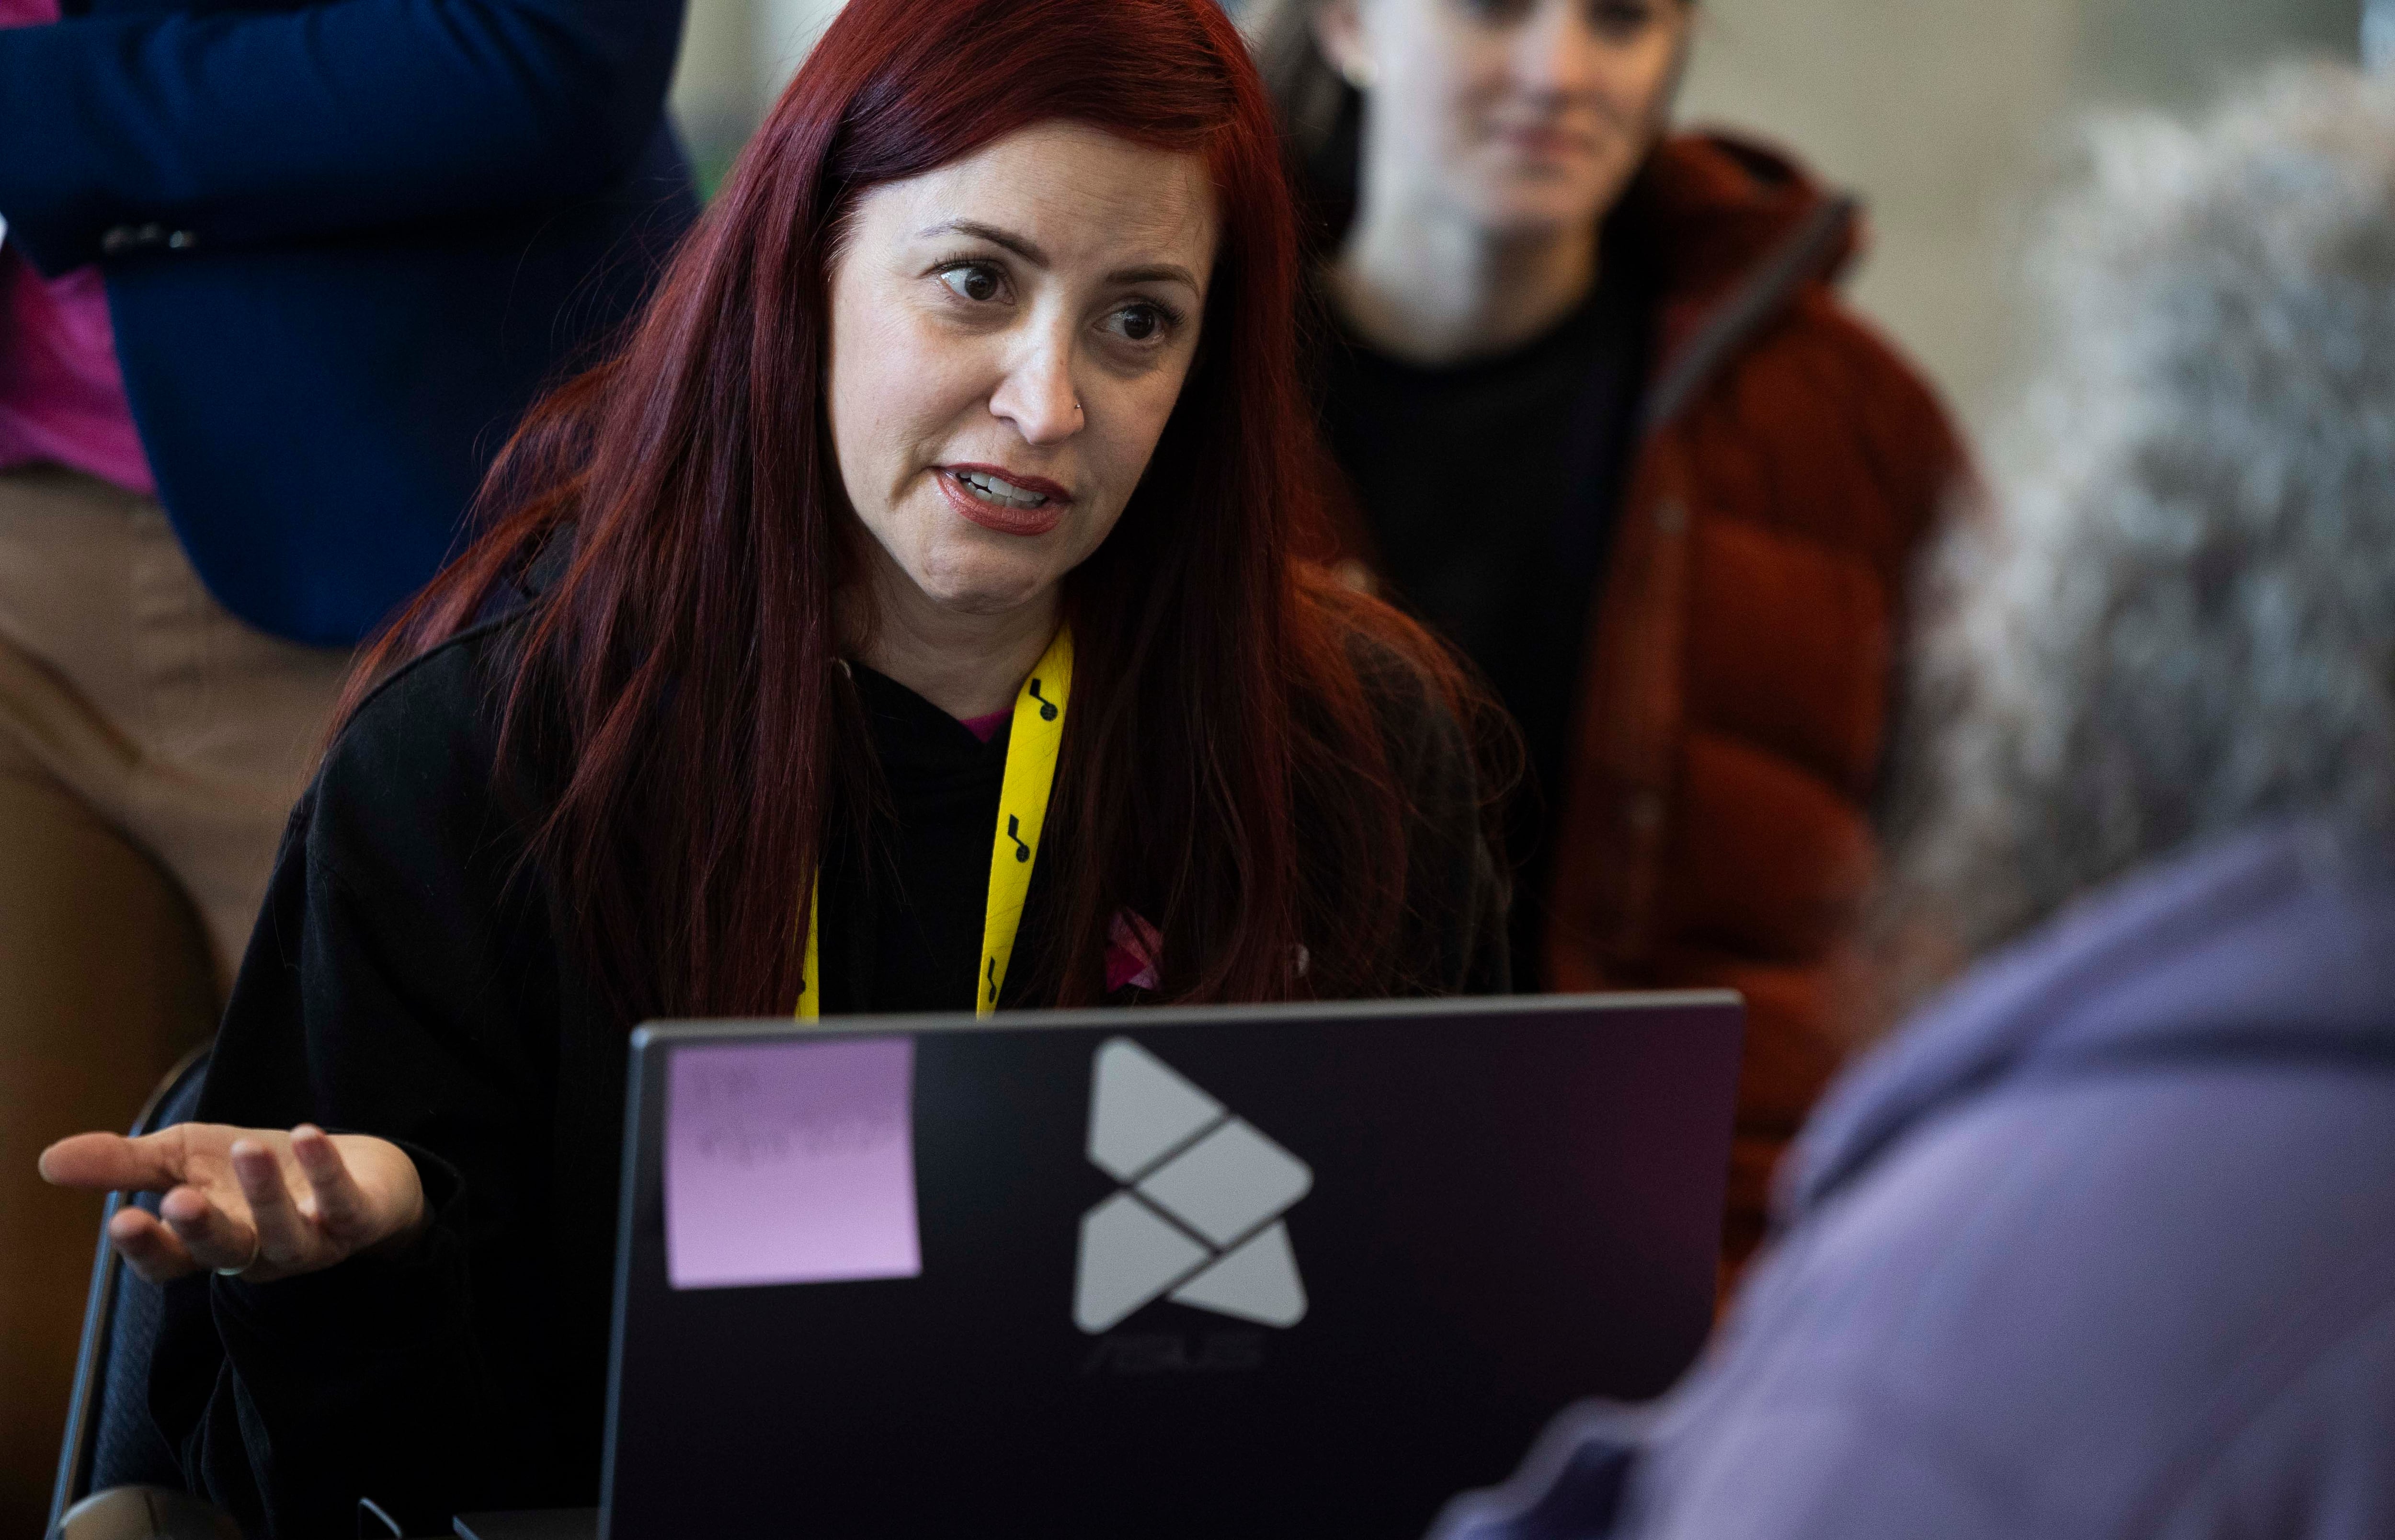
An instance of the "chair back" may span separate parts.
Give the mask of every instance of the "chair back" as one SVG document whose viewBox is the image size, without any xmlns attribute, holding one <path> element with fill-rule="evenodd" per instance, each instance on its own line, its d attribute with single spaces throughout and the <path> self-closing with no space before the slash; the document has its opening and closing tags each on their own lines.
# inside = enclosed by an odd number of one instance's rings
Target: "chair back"
<svg viewBox="0 0 2395 1540">
<path fill-rule="evenodd" d="M 128 1200 L 155 1211 L 156 1194 L 129 1198 L 120 1191 L 107 1198 L 87 1302 L 50 1515 L 54 1531 L 69 1510 L 100 1485 L 182 1486 L 179 1467 L 148 1416 L 146 1391 L 149 1365 L 163 1308 L 162 1290 L 128 1272 L 108 1240 L 108 1225 Z M 129 1131 L 137 1137 L 191 1119 L 195 1111 L 213 1042 L 195 1048 L 164 1076 Z"/>
<path fill-rule="evenodd" d="M 245 1540 L 232 1520 L 208 1505 L 178 1491 L 120 1485 L 77 1502 L 53 1527 L 49 1540 Z"/>
</svg>

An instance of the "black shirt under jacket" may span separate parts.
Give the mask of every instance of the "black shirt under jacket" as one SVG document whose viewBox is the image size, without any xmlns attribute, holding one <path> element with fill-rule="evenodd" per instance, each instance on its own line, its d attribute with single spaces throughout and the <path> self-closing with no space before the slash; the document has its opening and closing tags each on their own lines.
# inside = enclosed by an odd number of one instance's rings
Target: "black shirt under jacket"
<svg viewBox="0 0 2395 1540">
<path fill-rule="evenodd" d="M 351 1533 L 358 1497 L 372 1496 L 417 1533 L 444 1533 L 453 1512 L 590 1505 L 597 1500 L 629 1025 L 604 1013 L 558 942 L 560 894 L 524 851 L 529 815 L 496 792 L 496 698 L 522 610 L 430 651 L 385 683 L 349 724 L 298 805 L 218 1042 L 198 1115 L 206 1122 L 283 1128 L 302 1121 L 392 1138 L 415 1156 L 433 1217 L 409 1253 L 263 1285 L 204 1275 L 169 1285 L 150 1404 L 193 1488 L 233 1513 L 254 1536 L 311 1537 Z M 988 747 L 896 684 L 859 670 L 859 696 L 892 791 L 886 884 L 827 854 L 824 962 L 827 1003 L 969 1006 L 1004 738 Z M 1475 770 L 1461 728 L 1388 654 L 1359 639 L 1396 763 L 1415 811 L 1408 899 L 1419 946 L 1449 992 L 1502 990 L 1504 882 L 1481 836 Z M 1041 886 L 1036 872 L 1018 961 L 1039 948 Z"/>
<path fill-rule="evenodd" d="M 1542 932 L 1582 682 L 1586 637 L 1624 481 L 1633 459 L 1658 285 L 1635 243 L 1608 229 L 1600 282 L 1581 306 L 1544 334 L 1501 355 L 1437 368 L 1406 364 L 1343 332 L 1326 347 L 1321 384 L 1327 437 L 1350 483 L 1395 599 L 1460 646 L 1521 728 L 1526 773 L 1506 816 L 1506 850 L 1517 877 L 1512 920 L 1514 984 L 1526 991 L 1542 988 Z"/>
</svg>

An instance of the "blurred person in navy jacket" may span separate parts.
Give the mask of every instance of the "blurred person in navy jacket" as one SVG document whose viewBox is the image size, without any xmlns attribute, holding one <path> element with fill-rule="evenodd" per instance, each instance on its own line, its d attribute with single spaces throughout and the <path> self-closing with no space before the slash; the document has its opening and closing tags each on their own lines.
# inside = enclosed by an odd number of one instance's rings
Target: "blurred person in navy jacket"
<svg viewBox="0 0 2395 1540">
<path fill-rule="evenodd" d="M 1701 1371 L 1656 1410 L 1588 1408 L 1559 1427 L 1512 1488 L 1459 1503 L 1439 1540 L 1995 1540 L 1999 1537 L 2348 1540 L 2395 1535 L 2395 79 L 2322 66 L 2279 73 L 2196 130 L 2136 119 L 2098 130 L 2091 185 L 2058 217 L 2045 260 L 2058 321 L 2000 517 L 1959 537 L 1938 578 L 1883 949 L 1924 980 L 1973 955 L 1983 962 L 1833 1091 L 1798 1145 L 1781 1194 L 1782 1231 Z"/>
<path fill-rule="evenodd" d="M 0 0 L 0 1205 L 15 1222 L 0 1299 L 0 1530 L 26 1530 L 55 1444 L 97 1206 L 36 1184 L 32 1152 L 64 1130 L 127 1122 L 144 1088 L 210 1025 L 257 910 L 282 821 L 311 763 L 353 646 L 428 579 L 449 552 L 483 469 L 532 394 L 629 312 L 695 203 L 661 110 L 682 21 L 681 0 L 348 0 L 231 6 L 209 0 Z"/>
</svg>

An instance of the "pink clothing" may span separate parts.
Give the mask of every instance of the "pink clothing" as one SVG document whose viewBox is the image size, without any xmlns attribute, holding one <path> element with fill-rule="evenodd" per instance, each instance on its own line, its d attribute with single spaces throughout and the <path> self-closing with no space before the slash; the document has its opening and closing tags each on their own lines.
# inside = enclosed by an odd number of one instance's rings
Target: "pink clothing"
<svg viewBox="0 0 2395 1540">
<path fill-rule="evenodd" d="M 985 744 L 991 742 L 999 728 L 1007 724 L 1012 717 L 1012 710 L 1008 709 L 982 716 L 967 719 L 959 719 L 961 724 Z"/>
<path fill-rule="evenodd" d="M 1160 988 L 1158 965 L 1163 940 L 1153 925 L 1131 910 L 1118 910 L 1111 922 L 1106 957 L 1106 987 L 1109 993 L 1130 986 L 1152 991 Z"/>
<path fill-rule="evenodd" d="M 103 282 L 97 267 L 86 267 L 46 281 L 9 242 L 0 242 L 0 469 L 47 461 L 85 471 L 146 496 L 155 493 L 154 480 L 133 419 L 118 362 Z M 59 20 L 58 0 L 0 0 L 0 28 L 54 23 Z"/>
</svg>

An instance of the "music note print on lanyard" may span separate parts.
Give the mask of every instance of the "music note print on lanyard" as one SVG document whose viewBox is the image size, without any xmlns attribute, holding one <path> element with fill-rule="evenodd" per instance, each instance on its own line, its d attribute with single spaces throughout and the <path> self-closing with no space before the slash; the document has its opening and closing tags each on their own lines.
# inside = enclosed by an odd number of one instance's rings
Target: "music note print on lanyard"
<svg viewBox="0 0 2395 1540">
<path fill-rule="evenodd" d="M 1073 647 L 1069 628 L 1059 630 L 1020 691 L 1011 726 L 991 857 L 975 1015 L 993 1015 L 1011 960 L 1052 790 L 1071 684 Z M 819 1017 L 820 875 L 810 892 L 801 989 L 793 1016 L 804 1021 Z"/>
</svg>

